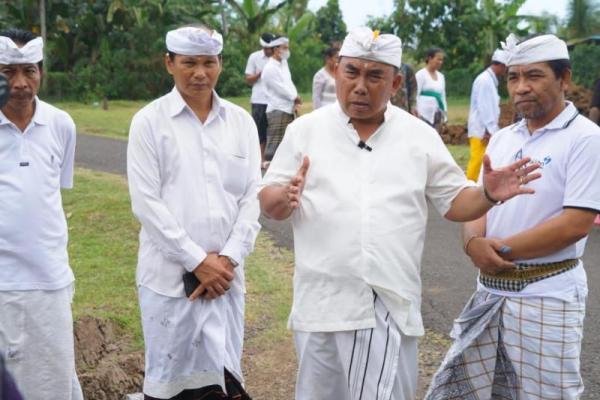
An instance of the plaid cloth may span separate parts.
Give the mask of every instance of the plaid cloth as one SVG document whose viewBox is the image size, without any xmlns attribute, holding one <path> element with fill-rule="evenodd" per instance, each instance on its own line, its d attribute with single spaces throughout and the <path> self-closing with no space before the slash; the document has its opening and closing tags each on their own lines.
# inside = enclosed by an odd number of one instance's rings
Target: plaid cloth
<svg viewBox="0 0 600 400">
<path fill-rule="evenodd" d="M 455 323 L 451 335 L 454 341 L 441 366 L 435 374 L 425 400 L 446 400 L 450 399 L 473 400 L 503 399 L 512 400 L 555 399 L 578 399 L 583 391 L 583 384 L 580 374 L 579 362 L 585 309 L 585 297 L 579 295 L 571 302 L 545 297 L 503 297 L 481 290 L 474 294 Z"/>
<path fill-rule="evenodd" d="M 564 260 L 566 261 L 544 264 L 516 264 L 514 272 L 508 271 L 495 275 L 488 275 L 480 273 L 479 278 L 479 282 L 483 285 L 489 288 L 506 291 L 517 292 L 522 290 L 531 283 L 537 282 L 560 274 L 576 267 L 579 265 L 579 259 Z"/>
<path fill-rule="evenodd" d="M 267 127 L 267 138 L 265 150 L 265 160 L 271 161 L 277 149 L 283 138 L 287 127 L 294 119 L 294 115 L 277 110 L 272 111 L 267 113 L 267 118 L 268 122 Z"/>
</svg>

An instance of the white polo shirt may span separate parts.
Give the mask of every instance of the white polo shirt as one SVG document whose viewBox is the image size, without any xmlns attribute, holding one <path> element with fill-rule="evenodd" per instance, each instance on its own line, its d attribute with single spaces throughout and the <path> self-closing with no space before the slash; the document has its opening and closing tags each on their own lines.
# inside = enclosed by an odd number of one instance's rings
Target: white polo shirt
<svg viewBox="0 0 600 400">
<path fill-rule="evenodd" d="M 498 80 L 495 74 L 490 67 L 478 75 L 473 84 L 471 92 L 468 122 L 468 137 L 483 138 L 486 131 L 492 134 L 496 133 L 499 129 L 500 105 L 500 97 L 498 93 Z"/>
<path fill-rule="evenodd" d="M 261 49 L 250 54 L 246 64 L 245 74 L 253 75 L 262 71 L 270 58 L 265 55 L 263 50 Z M 264 81 L 261 76 L 252 86 L 251 104 L 261 104 L 266 105 L 268 100 Z"/>
<path fill-rule="evenodd" d="M 372 150 L 358 148 L 359 136 L 337 102 L 303 116 L 290 124 L 261 185 L 287 184 L 299 168 L 303 156 L 308 156 L 310 160 L 301 206 L 292 216 L 295 253 L 294 298 L 289 323 L 290 329 L 313 332 L 354 330 L 374 327 L 373 290 L 381 297 L 394 320 L 406 335 L 417 336 L 424 333 L 420 311 L 421 299 L 420 267 L 428 212 L 427 201 L 431 202 L 441 215 L 445 215 L 456 195 L 469 184 L 436 132 L 424 122 L 388 103 L 384 122 L 366 143 Z"/>
<path fill-rule="evenodd" d="M 524 119 L 497 132 L 490 141 L 487 151 L 495 165 L 507 165 L 525 157 L 531 157 L 533 162 L 541 163 L 541 178 L 526 185 L 535 190 L 535 194 L 514 197 L 505 203 L 490 210 L 487 215 L 486 236 L 500 238 L 508 237 L 532 228 L 551 218 L 558 216 L 566 207 L 600 210 L 600 128 L 586 118 L 580 115 L 572 103 L 568 102 L 567 107 L 550 123 L 530 134 Z M 528 285 L 518 296 L 549 295 L 563 299 L 571 295 L 577 286 L 585 291 L 585 272 L 581 266 L 564 274 Z M 525 260 L 515 260 L 516 262 L 537 263 L 547 263 L 582 257 L 587 237 L 548 256 Z M 515 296 L 513 292 L 501 294 Z"/>
<path fill-rule="evenodd" d="M 74 122 L 68 114 L 36 98 L 36 109 L 31 122 L 23 132 L 18 128 L 0 111 L 0 290 L 57 290 L 65 287 L 74 281 L 74 276 L 70 267 L 67 251 L 68 236 L 60 189 L 72 187 L 76 132 Z"/>
<path fill-rule="evenodd" d="M 277 61 L 275 58 L 271 57 L 265 66 L 261 76 L 265 86 L 267 94 L 267 113 L 276 110 L 281 111 L 289 114 L 293 114 L 294 102 L 298 95 L 297 90 L 292 80 L 287 61 Z"/>
<path fill-rule="evenodd" d="M 185 297 L 182 276 L 187 271 L 193 271 L 210 251 L 231 257 L 240 264 L 237 272 L 243 275 L 243 259 L 251 252 L 260 227 L 258 220 L 260 211 L 257 196 L 257 185 L 260 179 L 260 151 L 256 126 L 251 116 L 240 107 L 220 98 L 213 91 L 213 107 L 203 124 L 188 106 L 175 87 L 170 93 L 148 104 L 135 115 L 131 123 L 127 155 L 127 171 L 133 211 L 141 224 L 137 274 L 137 283 L 165 296 Z"/>
</svg>

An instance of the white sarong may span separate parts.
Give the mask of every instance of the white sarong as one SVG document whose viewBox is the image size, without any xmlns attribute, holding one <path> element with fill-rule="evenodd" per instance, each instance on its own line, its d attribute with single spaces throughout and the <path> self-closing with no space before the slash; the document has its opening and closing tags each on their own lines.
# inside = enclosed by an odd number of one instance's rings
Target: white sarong
<svg viewBox="0 0 600 400">
<path fill-rule="evenodd" d="M 376 295 L 375 302 L 376 328 L 336 332 L 307 332 L 295 331 L 296 348 L 299 364 L 295 400 L 413 400 L 416 395 L 418 366 L 417 355 L 417 346 L 418 338 L 404 335 L 391 318 L 389 312 Z"/>
<path fill-rule="evenodd" d="M 145 345 L 145 377 L 143 390 L 146 395 L 158 398 L 170 398 L 187 389 L 197 389 L 211 385 L 220 385 L 225 392 L 224 369 L 228 370 L 239 382 L 243 384 L 241 363 L 244 329 L 244 296 L 242 286 L 234 284 L 226 294 L 213 300 L 198 299 L 192 302 L 184 297 L 170 297 L 161 295 L 142 285 L 139 289 L 139 296 Z"/>
<path fill-rule="evenodd" d="M 493 398 L 512 400 L 557 399 L 578 399 L 584 390 L 579 365 L 585 308 L 585 295 L 579 294 L 571 302 L 548 297 L 504 297 L 480 289 L 472 297 L 455 323 L 451 336 L 454 341 L 443 362 L 433 379 L 425 400 L 459 399 L 468 400 L 487 400 Z"/>
<path fill-rule="evenodd" d="M 20 291 L 0 291 L 0 350 L 5 358 L 7 370 L 11 373 L 24 399 L 33 400 L 59 399 L 64 400 L 83 400 L 83 394 L 75 371 L 73 325 L 71 306 L 73 295 L 73 284 L 62 289 L 49 291 L 40 290 Z"/>
</svg>

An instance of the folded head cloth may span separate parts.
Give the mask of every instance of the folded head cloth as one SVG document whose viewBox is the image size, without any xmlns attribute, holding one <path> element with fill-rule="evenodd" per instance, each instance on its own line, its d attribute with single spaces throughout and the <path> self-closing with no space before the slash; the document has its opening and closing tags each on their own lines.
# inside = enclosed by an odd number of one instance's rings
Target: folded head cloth
<svg viewBox="0 0 600 400">
<path fill-rule="evenodd" d="M 397 36 L 390 34 L 379 34 L 379 31 L 373 31 L 367 27 L 360 27 L 351 31 L 345 38 L 339 54 L 341 56 L 360 58 L 388 64 L 400 68 L 401 64 L 402 50 L 402 42 Z"/>
<path fill-rule="evenodd" d="M 38 37 L 26 43 L 23 47 L 19 47 L 12 39 L 4 36 L 0 36 L 0 64 L 10 65 L 11 64 L 34 64 L 43 60 L 43 41 L 41 37 Z"/>
<path fill-rule="evenodd" d="M 529 64 L 554 60 L 564 59 L 569 60 L 569 56 L 566 43 L 554 35 L 549 34 L 537 36 L 523 41 L 519 43 L 517 37 L 511 33 L 502 45 L 503 49 L 509 53 L 506 66 Z"/>
<path fill-rule="evenodd" d="M 507 51 L 500 49 L 496 49 L 493 54 L 491 60 L 494 62 L 496 62 L 507 65 L 508 57 L 509 55 Z"/>
<path fill-rule="evenodd" d="M 276 47 L 284 44 L 288 44 L 289 43 L 289 39 L 287 37 L 279 36 L 275 35 L 272 40 L 268 43 L 268 47 Z"/>
<path fill-rule="evenodd" d="M 276 36 L 271 33 L 266 32 L 262 34 L 260 38 L 260 43 L 261 47 L 270 47 L 270 43 L 275 37 Z"/>
<path fill-rule="evenodd" d="M 223 41 L 222 37 L 217 31 L 199 27 L 183 27 L 168 32 L 166 36 L 166 45 L 168 50 L 176 54 L 189 56 L 204 55 L 219 55 L 223 47 Z"/>
</svg>

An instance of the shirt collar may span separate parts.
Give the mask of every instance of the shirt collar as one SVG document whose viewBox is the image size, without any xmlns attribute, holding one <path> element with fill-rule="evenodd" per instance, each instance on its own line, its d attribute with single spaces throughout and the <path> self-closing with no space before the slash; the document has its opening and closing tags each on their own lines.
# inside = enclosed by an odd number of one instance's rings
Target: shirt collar
<svg viewBox="0 0 600 400">
<path fill-rule="evenodd" d="M 535 132 L 543 132 L 549 130 L 553 130 L 566 129 L 575 118 L 579 115 L 579 111 L 577 109 L 571 101 L 566 101 L 566 106 L 561 113 L 557 116 L 545 126 L 536 130 Z M 527 119 L 521 119 L 515 127 L 518 131 L 524 130 L 528 132 L 527 123 Z"/>
<path fill-rule="evenodd" d="M 175 86 L 167 96 L 168 100 L 169 114 L 172 118 L 178 115 L 186 109 L 191 110 Z M 212 91 L 213 99 L 212 107 L 207 122 L 211 119 L 211 115 L 220 116 L 224 118 L 226 109 L 222 100 L 218 95 L 215 90 Z"/>
<path fill-rule="evenodd" d="M 345 124 L 350 124 L 350 118 L 344 111 L 339 103 L 340 102 L 336 100 L 335 104 L 336 114 L 339 120 L 340 120 Z M 388 101 L 388 104 L 386 105 L 386 109 L 384 112 L 384 121 L 381 125 L 385 124 L 391 118 L 392 112 L 392 103 Z"/>
<path fill-rule="evenodd" d="M 36 95 L 34 99 L 35 105 L 35 109 L 34 114 L 31 121 L 32 122 L 38 125 L 48 125 L 49 123 L 47 117 L 47 113 L 43 112 L 44 105 Z M 12 123 L 3 113 L 0 109 L 0 125 L 3 125 Z"/>
</svg>

